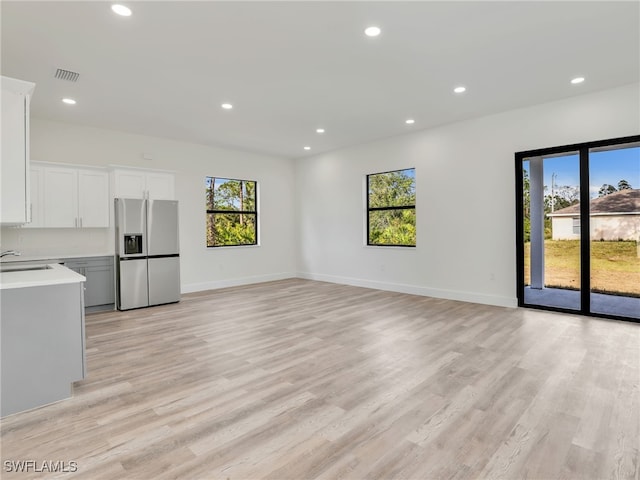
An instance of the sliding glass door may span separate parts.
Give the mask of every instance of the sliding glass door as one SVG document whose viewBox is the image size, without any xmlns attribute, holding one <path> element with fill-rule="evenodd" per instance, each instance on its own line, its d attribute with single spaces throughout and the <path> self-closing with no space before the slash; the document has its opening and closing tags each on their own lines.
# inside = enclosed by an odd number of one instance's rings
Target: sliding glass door
<svg viewBox="0 0 640 480">
<path fill-rule="evenodd" d="M 640 319 L 640 147 L 633 144 L 623 144 L 589 149 L 589 176 L 592 187 L 590 209 L 591 250 L 590 254 L 591 284 L 590 302 L 591 312 Z"/>
<path fill-rule="evenodd" d="M 518 264 L 518 305 L 635 320 L 640 320 L 640 136 L 516 153 Z"/>
<path fill-rule="evenodd" d="M 575 208 L 579 202 L 580 164 L 578 151 L 556 154 L 527 157 L 522 162 L 523 200 L 523 225 L 524 237 L 522 241 L 524 252 L 524 297 L 527 304 L 575 310 L 580 310 L 581 267 L 580 256 L 580 210 Z M 572 210 L 572 214 L 560 213 L 568 209 Z"/>
</svg>

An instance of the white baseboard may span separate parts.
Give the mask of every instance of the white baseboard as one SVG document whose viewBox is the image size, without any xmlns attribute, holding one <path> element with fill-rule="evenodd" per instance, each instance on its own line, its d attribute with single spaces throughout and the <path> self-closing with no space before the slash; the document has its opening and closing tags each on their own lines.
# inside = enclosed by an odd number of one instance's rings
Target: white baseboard
<svg viewBox="0 0 640 480">
<path fill-rule="evenodd" d="M 185 284 L 181 286 L 181 293 L 183 294 L 208 290 L 224 288 L 273 281 L 291 278 L 296 278 L 296 274 L 294 273 L 283 272 L 283 273 L 272 274 L 231 279 L 198 283 Z"/>
<path fill-rule="evenodd" d="M 517 307 L 517 299 L 513 298 L 469 292 L 422 287 L 413 285 L 374 281 L 355 278 L 302 272 L 295 273 L 287 272 L 206 282 L 181 285 L 182 294 L 216 289 L 295 278 L 299 278 L 389 291 L 460 301 L 513 308 Z"/>
<path fill-rule="evenodd" d="M 320 274 L 315 274 L 304 272 L 298 272 L 297 277 L 307 279 L 348 285 L 418 295 L 453 300 L 497 306 L 514 308 L 517 307 L 517 299 L 515 298 L 461 291 L 430 288 L 411 285 L 382 282 L 354 278 Z"/>
</svg>

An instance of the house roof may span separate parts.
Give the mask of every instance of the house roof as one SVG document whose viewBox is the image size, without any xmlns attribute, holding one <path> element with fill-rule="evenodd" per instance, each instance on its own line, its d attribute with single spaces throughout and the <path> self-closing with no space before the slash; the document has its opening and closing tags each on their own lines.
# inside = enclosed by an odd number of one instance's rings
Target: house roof
<svg viewBox="0 0 640 480">
<path fill-rule="evenodd" d="M 590 201 L 590 214 L 619 214 L 640 213 L 640 189 L 628 189 L 615 192 L 606 196 L 595 198 Z M 580 203 L 558 210 L 553 213 L 548 214 L 548 216 L 558 216 L 576 214 L 580 213 Z"/>
</svg>

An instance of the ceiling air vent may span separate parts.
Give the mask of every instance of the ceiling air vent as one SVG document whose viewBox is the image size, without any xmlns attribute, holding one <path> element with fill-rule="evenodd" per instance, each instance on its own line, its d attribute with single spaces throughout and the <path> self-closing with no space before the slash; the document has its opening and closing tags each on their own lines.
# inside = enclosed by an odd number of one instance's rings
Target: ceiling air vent
<svg viewBox="0 0 640 480">
<path fill-rule="evenodd" d="M 77 81 L 79 77 L 79 73 L 71 71 L 58 68 L 55 74 L 55 78 L 68 81 L 75 82 Z"/>
</svg>

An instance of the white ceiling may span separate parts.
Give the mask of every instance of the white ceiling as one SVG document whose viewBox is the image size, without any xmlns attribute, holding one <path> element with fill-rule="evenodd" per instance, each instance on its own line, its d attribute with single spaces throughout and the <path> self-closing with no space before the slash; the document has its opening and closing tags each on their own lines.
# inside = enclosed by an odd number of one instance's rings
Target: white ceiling
<svg viewBox="0 0 640 480">
<path fill-rule="evenodd" d="M 2 74 L 37 83 L 31 113 L 36 117 L 296 158 L 457 121 L 640 81 L 640 2 L 630 2 L 244 2 L 120 2 L 131 7 L 133 16 L 126 18 L 113 14 L 109 2 L 1 1 L 2 26 Z M 77 84 L 53 78 L 57 67 L 81 73 Z M 373 23 L 383 29 L 378 38 L 365 37 L 362 30 Z M 577 87 L 568 83 L 574 76 L 585 76 L 587 81 Z M 74 97 L 78 104 L 71 107 L 60 102 L 62 97 Z M 467 92 L 457 96 L 451 89 L 460 84 L 467 86 Z M 219 107 L 222 102 L 234 103 L 230 112 Z M 322 136 L 314 132 L 319 126 L 327 130 Z M 415 125 L 405 125 L 406 118 L 415 118 Z"/>
</svg>

